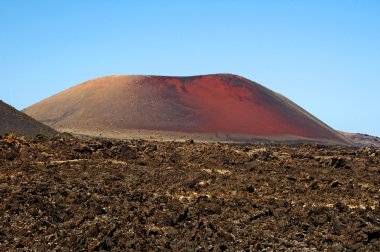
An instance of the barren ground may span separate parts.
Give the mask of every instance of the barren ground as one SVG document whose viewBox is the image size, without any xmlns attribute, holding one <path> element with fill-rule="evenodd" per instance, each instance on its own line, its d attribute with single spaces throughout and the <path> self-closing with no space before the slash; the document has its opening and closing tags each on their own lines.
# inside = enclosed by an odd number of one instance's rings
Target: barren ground
<svg viewBox="0 0 380 252">
<path fill-rule="evenodd" d="M 380 149 L 313 145 L 255 145 L 179 142 L 160 142 L 137 140 L 122 141 L 98 139 L 65 139 L 58 137 L 52 140 L 41 138 L 17 138 L 13 143 L 0 138 L 0 250 L 76 251 L 101 250 L 119 251 L 136 250 L 163 251 L 167 250 L 200 251 L 298 250 L 305 251 L 380 251 L 380 211 L 379 207 L 380 173 Z"/>
<path fill-rule="evenodd" d="M 228 133 L 193 133 L 174 131 L 151 130 L 139 129 L 129 129 L 99 130 L 92 130 L 69 128 L 56 128 L 60 132 L 69 132 L 81 138 L 85 137 L 96 138 L 105 138 L 117 140 L 126 140 L 141 139 L 151 141 L 167 141 L 184 142 L 189 139 L 194 139 L 194 141 L 206 143 L 257 143 L 255 144 L 262 143 L 271 144 L 275 143 L 294 144 L 311 143 L 330 144 L 341 144 L 343 143 L 335 140 L 305 138 L 298 136 L 290 135 L 268 136 L 250 135 L 246 134 Z M 345 141 L 346 145 L 350 143 L 349 141 Z"/>
</svg>

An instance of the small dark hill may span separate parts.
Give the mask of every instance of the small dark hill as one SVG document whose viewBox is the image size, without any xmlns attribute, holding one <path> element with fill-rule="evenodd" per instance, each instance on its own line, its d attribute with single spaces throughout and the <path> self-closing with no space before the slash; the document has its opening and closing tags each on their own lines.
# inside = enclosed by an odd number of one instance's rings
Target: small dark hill
<svg viewBox="0 0 380 252">
<path fill-rule="evenodd" d="M 55 130 L 39 122 L 9 105 L 0 100 L 0 135 L 7 133 L 13 133 L 17 135 L 30 136 L 35 136 L 38 134 L 44 135 L 49 137 L 58 133 Z"/>
</svg>

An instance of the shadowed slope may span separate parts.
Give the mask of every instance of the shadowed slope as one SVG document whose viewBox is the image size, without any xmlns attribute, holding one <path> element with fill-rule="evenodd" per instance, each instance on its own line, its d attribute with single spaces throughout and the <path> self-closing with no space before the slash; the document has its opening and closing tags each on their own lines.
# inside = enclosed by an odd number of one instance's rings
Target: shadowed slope
<svg viewBox="0 0 380 252">
<path fill-rule="evenodd" d="M 316 139 L 341 142 L 345 141 L 340 135 L 289 100 L 256 83 L 235 75 L 224 74 L 184 77 L 145 76 L 109 76 L 89 81 L 73 87 L 27 108 L 23 112 L 57 129 L 99 130 L 106 131 L 112 130 L 135 129 L 209 134 L 219 133 L 226 134 L 239 134 L 263 138 L 271 137 Z"/>
<path fill-rule="evenodd" d="M 35 136 L 38 134 L 40 134 L 48 136 L 52 136 L 58 133 L 54 130 L 19 111 L 7 104 L 1 101 L 0 102 L 0 134 L 10 133 L 14 133 L 18 135 L 31 136 Z"/>
</svg>

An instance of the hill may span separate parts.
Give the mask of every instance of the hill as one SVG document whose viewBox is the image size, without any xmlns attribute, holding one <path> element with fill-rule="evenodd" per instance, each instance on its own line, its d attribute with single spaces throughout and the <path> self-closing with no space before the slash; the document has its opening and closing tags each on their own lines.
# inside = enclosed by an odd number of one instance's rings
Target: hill
<svg viewBox="0 0 380 252">
<path fill-rule="evenodd" d="M 14 133 L 18 135 L 29 136 L 35 136 L 39 134 L 50 136 L 57 134 L 57 131 L 39 122 L 9 105 L 0 100 L 0 134 L 10 133 Z"/>
<path fill-rule="evenodd" d="M 380 147 L 380 139 L 379 137 L 366 134 L 358 133 L 351 133 L 340 131 L 338 132 L 348 139 L 353 143 L 359 146 L 365 146 L 376 147 Z"/>
<path fill-rule="evenodd" d="M 270 90 L 259 84 L 239 76 L 227 74 L 182 77 L 152 76 L 107 76 L 82 83 L 37 103 L 23 110 L 27 114 L 40 121 L 56 129 L 91 135 L 115 136 L 121 138 L 133 135 L 145 138 L 159 135 L 163 138 L 174 138 L 189 137 L 206 140 L 231 141 L 250 141 L 254 139 L 259 139 L 289 141 L 317 141 L 341 143 L 346 143 L 345 139 L 338 133 L 286 98 Z"/>
</svg>

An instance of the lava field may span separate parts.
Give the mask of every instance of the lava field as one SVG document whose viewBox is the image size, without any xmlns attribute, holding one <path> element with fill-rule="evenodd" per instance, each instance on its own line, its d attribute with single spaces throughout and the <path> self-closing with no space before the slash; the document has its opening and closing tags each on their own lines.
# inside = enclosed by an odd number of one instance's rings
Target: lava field
<svg viewBox="0 0 380 252">
<path fill-rule="evenodd" d="M 191 140 L 184 142 L 159 142 L 139 140 L 121 140 L 57 137 L 50 139 L 41 136 L 33 138 L 22 137 L 0 138 L 0 251 L 45 251 L 215 251 L 357 251 L 380 251 L 380 148 L 314 145 L 225 144 L 217 143 L 195 143 Z"/>
</svg>

